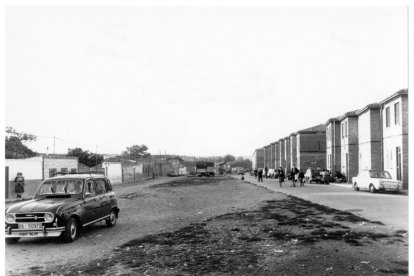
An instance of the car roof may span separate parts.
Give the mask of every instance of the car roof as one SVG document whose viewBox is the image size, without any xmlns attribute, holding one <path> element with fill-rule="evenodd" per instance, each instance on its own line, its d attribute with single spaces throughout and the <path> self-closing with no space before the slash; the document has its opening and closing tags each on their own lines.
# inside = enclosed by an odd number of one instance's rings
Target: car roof
<svg viewBox="0 0 414 276">
<path fill-rule="evenodd" d="M 70 174 L 54 176 L 54 177 L 48 179 L 48 180 L 53 179 L 77 179 L 94 178 L 106 178 L 104 175 L 100 174 L 90 174 L 86 173 L 84 174 Z"/>
</svg>

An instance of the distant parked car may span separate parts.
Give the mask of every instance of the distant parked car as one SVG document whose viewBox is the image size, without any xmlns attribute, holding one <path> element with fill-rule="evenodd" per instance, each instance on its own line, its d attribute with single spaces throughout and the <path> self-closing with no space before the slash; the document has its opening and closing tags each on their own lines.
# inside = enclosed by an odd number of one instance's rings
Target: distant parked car
<svg viewBox="0 0 414 276">
<path fill-rule="evenodd" d="M 77 237 L 81 228 L 90 225 L 99 221 L 105 220 L 108 227 L 113 227 L 116 223 L 119 211 L 117 203 L 117 199 L 112 189 L 111 183 L 105 176 L 96 174 L 73 174 L 69 175 L 57 176 L 46 180 L 41 183 L 31 200 L 26 201 L 15 204 L 6 209 L 5 220 L 5 240 L 7 244 L 17 243 L 21 237 L 29 238 L 38 237 L 56 237 L 60 236 L 65 242 L 73 242 Z"/>
<path fill-rule="evenodd" d="M 336 171 L 334 179 L 334 182 L 339 183 L 346 182 L 346 179 L 345 175 L 343 175 L 340 171 Z"/>
<path fill-rule="evenodd" d="M 176 172 L 170 172 L 166 174 L 168 175 L 167 176 L 171 177 L 175 177 L 180 175 Z"/>
<path fill-rule="evenodd" d="M 372 170 L 363 170 L 359 172 L 357 177 L 352 178 L 353 187 L 355 191 L 359 191 L 361 189 L 366 189 L 373 193 L 377 191 L 393 191 L 398 192 L 402 189 L 402 185 L 401 181 L 397 180 L 393 180 L 390 175 L 388 171 Z"/>
</svg>

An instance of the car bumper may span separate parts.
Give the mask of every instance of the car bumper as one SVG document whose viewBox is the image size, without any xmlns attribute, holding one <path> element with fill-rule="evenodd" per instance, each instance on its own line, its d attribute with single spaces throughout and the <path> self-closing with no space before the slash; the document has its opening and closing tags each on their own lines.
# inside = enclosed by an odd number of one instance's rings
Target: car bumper
<svg viewBox="0 0 414 276">
<path fill-rule="evenodd" d="M 378 189 L 381 191 L 388 191 L 399 192 L 400 190 L 400 188 L 385 187 L 382 187 Z"/>
<path fill-rule="evenodd" d="M 12 228 L 9 226 L 5 231 L 5 237 L 7 238 L 28 237 L 57 237 L 61 235 L 61 234 L 65 229 L 65 227 L 59 227 L 49 228 L 43 227 L 43 229 L 35 229 L 37 230 L 29 229 L 20 229 Z"/>
</svg>

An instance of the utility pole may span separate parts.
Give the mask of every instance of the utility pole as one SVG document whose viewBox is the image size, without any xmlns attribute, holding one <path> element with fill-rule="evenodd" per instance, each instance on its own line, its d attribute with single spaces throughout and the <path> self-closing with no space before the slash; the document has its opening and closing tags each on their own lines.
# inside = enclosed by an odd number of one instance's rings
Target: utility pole
<svg viewBox="0 0 414 276">
<path fill-rule="evenodd" d="M 54 139 L 53 142 L 53 156 L 55 153 L 55 136 L 52 138 Z"/>
</svg>

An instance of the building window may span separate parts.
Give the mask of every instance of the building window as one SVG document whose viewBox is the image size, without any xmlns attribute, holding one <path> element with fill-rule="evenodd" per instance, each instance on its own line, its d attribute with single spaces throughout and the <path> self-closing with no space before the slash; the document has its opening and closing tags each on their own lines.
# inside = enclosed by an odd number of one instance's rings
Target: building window
<svg viewBox="0 0 414 276">
<path fill-rule="evenodd" d="M 394 113 L 395 125 L 399 125 L 400 123 L 400 112 L 399 103 L 395 103 L 394 106 Z"/>
<path fill-rule="evenodd" d="M 341 126 L 341 137 L 344 138 L 344 123 L 342 123 Z"/>
<path fill-rule="evenodd" d="M 386 118 L 386 127 L 390 127 L 390 107 L 387 107 L 385 111 L 386 111 L 385 118 L 386 116 L 385 120 Z"/>
<path fill-rule="evenodd" d="M 57 169 L 55 168 L 50 168 L 49 171 L 49 177 L 54 177 L 56 175 Z"/>
<path fill-rule="evenodd" d="M 68 168 L 61 168 L 61 174 L 67 174 L 68 172 Z"/>
<path fill-rule="evenodd" d="M 74 168 L 71 169 L 71 174 L 74 174 L 78 171 Z"/>
</svg>

